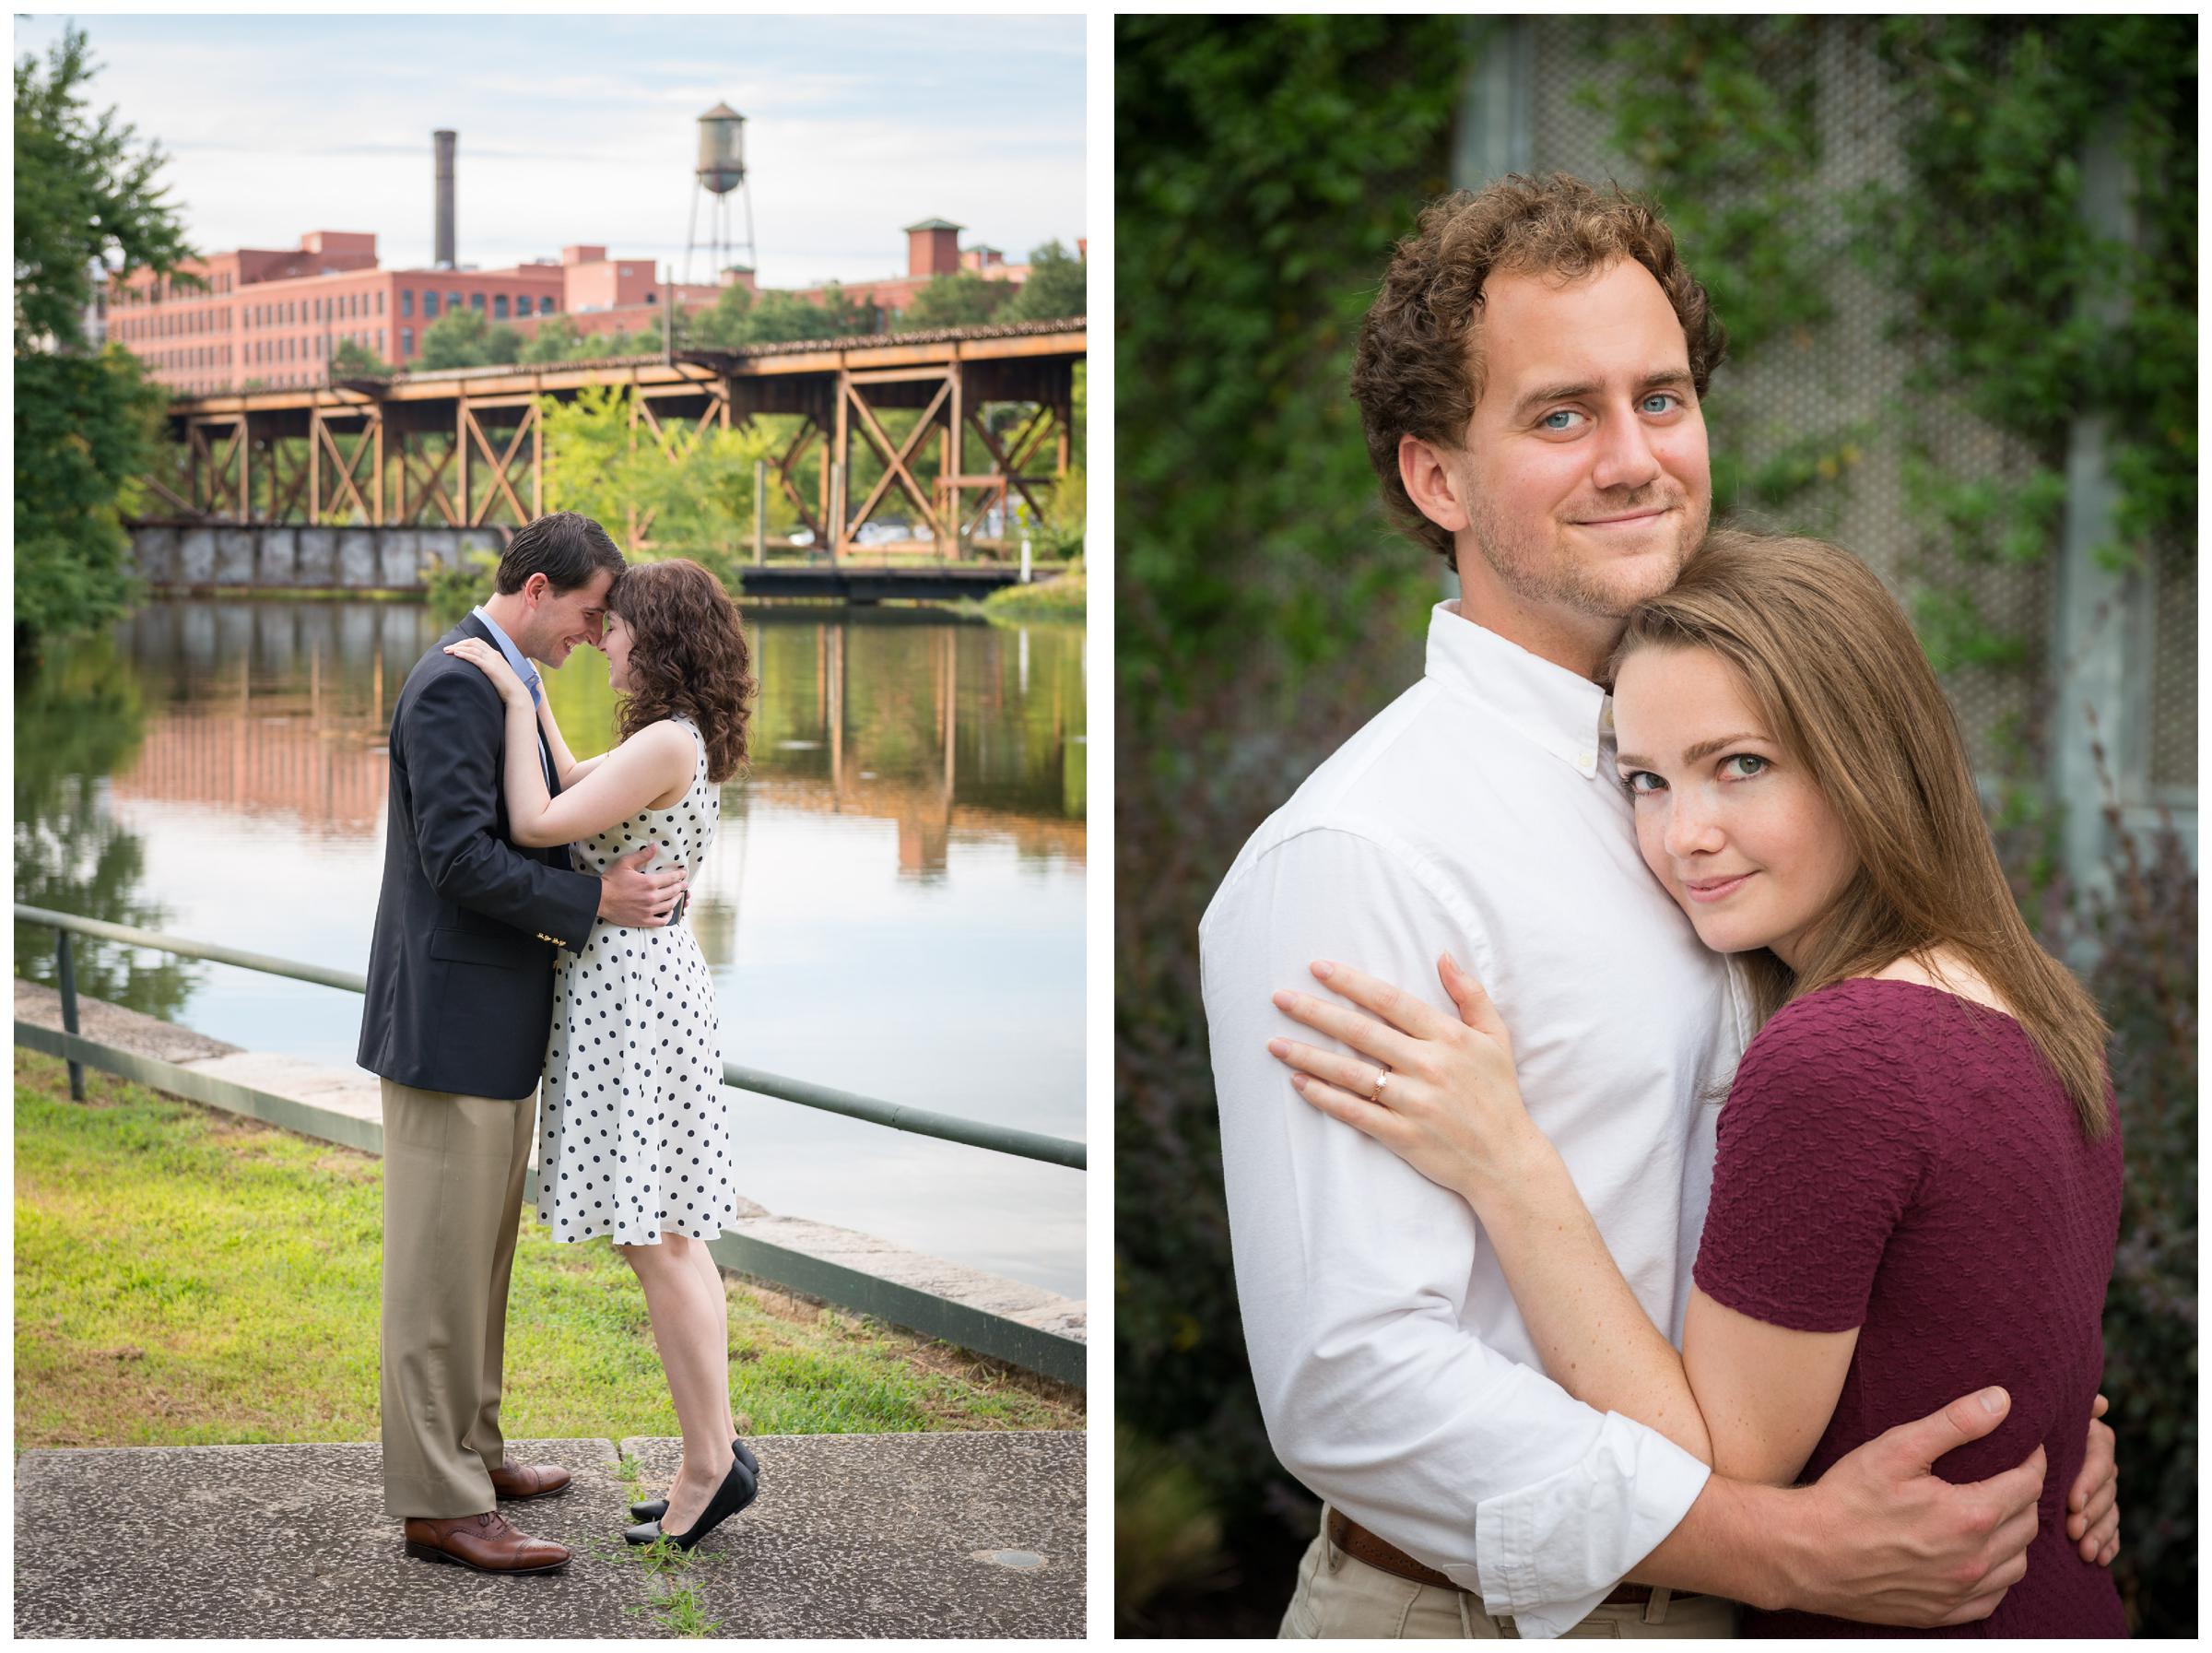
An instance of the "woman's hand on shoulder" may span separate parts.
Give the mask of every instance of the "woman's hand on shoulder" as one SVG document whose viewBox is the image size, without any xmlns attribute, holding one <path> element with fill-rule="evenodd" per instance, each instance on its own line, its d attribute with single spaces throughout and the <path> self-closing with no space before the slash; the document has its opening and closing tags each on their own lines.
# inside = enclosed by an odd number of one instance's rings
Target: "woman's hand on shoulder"
<svg viewBox="0 0 2212 1653">
<path fill-rule="evenodd" d="M 1519 1092 L 1509 1034 L 1481 985 L 1448 953 L 1439 959 L 1439 978 L 1460 1013 L 1454 1021 L 1408 992 L 1343 964 L 1314 963 L 1314 976 L 1372 1016 L 1312 995 L 1284 990 L 1273 1001 L 1288 1016 L 1352 1047 L 1355 1057 L 1280 1037 L 1268 1041 L 1269 1052 L 1295 1070 L 1291 1081 L 1308 1104 L 1378 1140 L 1431 1180 L 1464 1195 L 1477 1210 L 1527 1187 L 1532 1170 L 1557 1153 L 1530 1121 Z"/>
<path fill-rule="evenodd" d="M 511 706 L 530 703 L 531 697 L 527 687 L 512 669 L 501 652 L 480 639 L 465 638 L 453 644 L 446 645 L 443 652 L 476 666 L 489 679 L 504 703 Z"/>
</svg>

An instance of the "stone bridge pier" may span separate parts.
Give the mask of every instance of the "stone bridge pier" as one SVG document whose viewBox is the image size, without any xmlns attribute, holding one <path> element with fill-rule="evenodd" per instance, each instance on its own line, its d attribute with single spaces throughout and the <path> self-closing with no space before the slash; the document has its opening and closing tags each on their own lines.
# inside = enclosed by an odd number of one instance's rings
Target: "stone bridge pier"
<svg viewBox="0 0 2212 1653">
<path fill-rule="evenodd" d="M 512 529 L 500 524 L 471 528 L 413 526 L 315 526 L 283 525 L 202 525 L 143 523 L 129 529 L 137 573 L 156 591 L 261 590 L 421 592 L 432 569 L 459 567 L 469 549 L 501 553 Z"/>
</svg>

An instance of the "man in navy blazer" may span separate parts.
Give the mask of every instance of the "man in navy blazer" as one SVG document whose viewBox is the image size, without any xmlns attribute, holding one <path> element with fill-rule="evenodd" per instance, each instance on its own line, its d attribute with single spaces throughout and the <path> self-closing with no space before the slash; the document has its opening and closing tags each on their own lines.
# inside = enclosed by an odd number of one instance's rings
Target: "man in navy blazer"
<svg viewBox="0 0 2212 1653">
<path fill-rule="evenodd" d="M 499 566 L 493 596 L 426 652 L 401 689 L 390 732 L 386 858 L 368 973 L 359 1063 L 382 1078 L 385 1167 L 381 1397 L 385 1515 L 402 1517 L 407 1553 L 498 1573 L 551 1571 L 570 1560 L 566 1547 L 526 1536 L 500 1517 L 496 1501 L 559 1492 L 570 1479 L 559 1466 L 508 1466 L 499 1420 L 506 1303 L 559 949 L 582 949 L 595 917 L 632 927 L 665 925 L 686 895 L 681 869 L 647 870 L 650 847 L 596 877 L 571 869 L 566 846 L 530 850 L 510 844 L 501 778 L 505 721 L 499 696 L 483 672 L 442 649 L 466 636 L 499 646 L 536 697 L 544 691 L 532 660 L 558 668 L 577 643 L 600 643 L 606 595 L 624 560 L 600 525 L 576 513 L 554 513 L 518 530 Z M 550 787 L 559 790 L 540 738 Z"/>
</svg>

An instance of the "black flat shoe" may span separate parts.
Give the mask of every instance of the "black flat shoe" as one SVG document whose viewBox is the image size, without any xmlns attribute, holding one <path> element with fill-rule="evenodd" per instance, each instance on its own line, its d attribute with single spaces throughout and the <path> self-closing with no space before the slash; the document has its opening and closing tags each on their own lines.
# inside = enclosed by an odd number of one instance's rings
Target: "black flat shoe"
<svg viewBox="0 0 2212 1653">
<path fill-rule="evenodd" d="M 758 1483 L 754 1470 L 742 1461 L 734 1459 L 731 1469 L 698 1522 L 686 1533 L 667 1533 L 655 1523 L 654 1530 L 661 1536 L 668 1537 L 681 1550 L 690 1552 L 718 1526 L 747 1506 L 757 1494 Z"/>
<path fill-rule="evenodd" d="M 633 1502 L 629 1507 L 633 1519 L 641 1523 L 657 1523 L 666 1511 L 668 1500 L 662 1498 Z M 754 1472 L 757 1489 L 759 1465 L 753 1454 L 740 1438 L 733 1441 L 735 1458 Z M 634 1542 L 652 1542 L 652 1538 L 630 1541 Z"/>
</svg>

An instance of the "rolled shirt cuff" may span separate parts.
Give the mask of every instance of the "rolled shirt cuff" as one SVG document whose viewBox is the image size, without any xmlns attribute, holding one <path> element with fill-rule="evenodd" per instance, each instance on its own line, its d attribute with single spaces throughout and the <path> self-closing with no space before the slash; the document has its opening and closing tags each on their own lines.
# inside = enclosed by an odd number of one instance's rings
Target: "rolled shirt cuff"
<svg viewBox="0 0 2212 1653">
<path fill-rule="evenodd" d="M 1630 1571 L 1673 1531 L 1703 1490 L 1712 1470 L 1656 1431 L 1608 1412 L 1594 1442 L 1576 1465 L 1532 1486 L 1483 1500 L 1477 1509 L 1477 1564 L 1484 1609 L 1494 1617 L 1511 1617 L 1523 1638 L 1557 1637 L 1589 1614 Z"/>
</svg>

